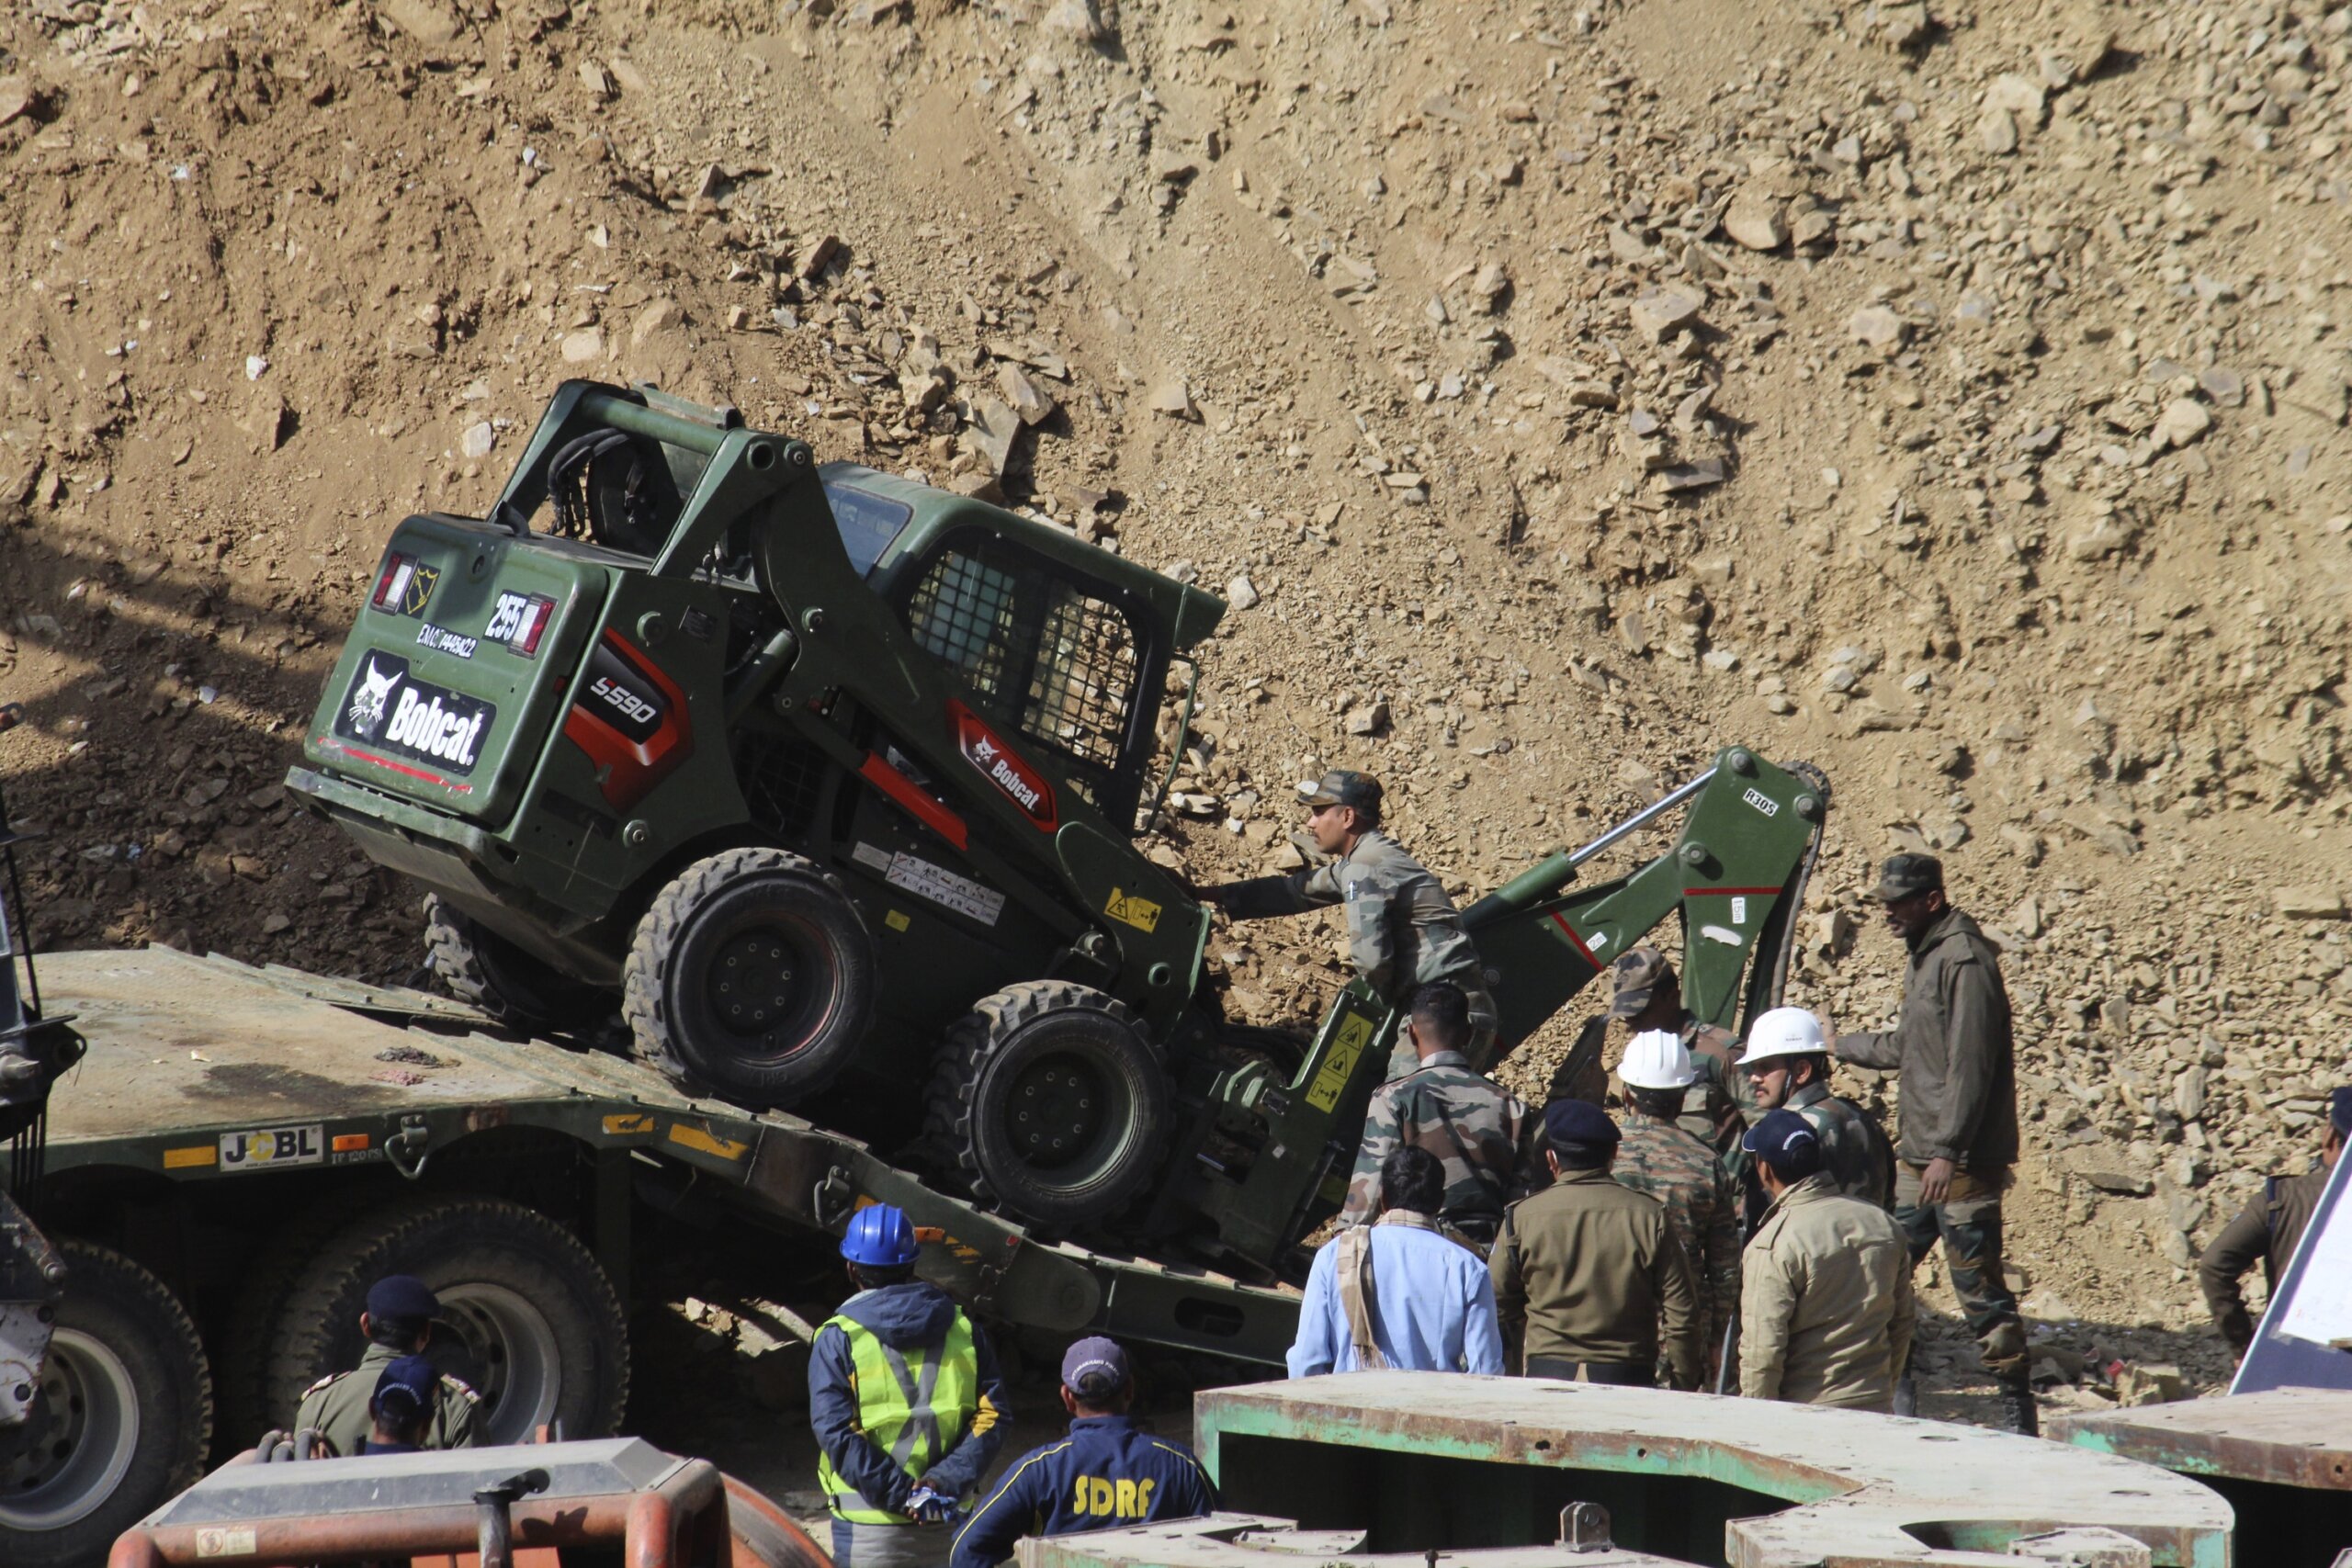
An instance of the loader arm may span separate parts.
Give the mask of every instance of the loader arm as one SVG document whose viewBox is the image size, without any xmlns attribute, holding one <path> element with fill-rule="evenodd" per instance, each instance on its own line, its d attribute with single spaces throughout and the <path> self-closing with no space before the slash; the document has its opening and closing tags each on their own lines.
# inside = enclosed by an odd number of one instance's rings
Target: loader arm
<svg viewBox="0 0 2352 1568">
<path fill-rule="evenodd" d="M 1500 1014 L 1495 1045 L 1476 1066 L 1485 1071 L 1556 1014 L 1617 954 L 1679 913 L 1683 920 L 1684 1002 L 1698 1017 L 1728 1029 L 1779 1003 L 1806 881 L 1816 858 L 1830 793 L 1825 777 L 1804 763 L 1783 770 L 1744 748 L 1728 748 L 1705 773 L 1583 847 L 1556 853 L 1464 911 Z M 1399 1021 L 1360 980 L 1341 989 L 1295 1073 L 1286 1078 L 1258 1063 L 1227 1071 L 1212 1091 L 1225 1130 L 1256 1145 L 1246 1164 L 1197 1156 L 1171 1201 L 1200 1214 L 1216 1229 L 1217 1250 L 1295 1279 L 1305 1259 L 1298 1244 L 1340 1207 L 1371 1097 L 1385 1077 Z M 1606 883 L 1567 891 L 1578 866 L 1645 826 L 1686 805 L 1689 808 L 1675 846 L 1629 874 Z"/>
<path fill-rule="evenodd" d="M 1682 993 L 1687 1009 L 1705 1021 L 1736 1032 L 1740 1020 L 1779 1004 L 1796 916 L 1817 851 L 1829 797 L 1826 781 L 1809 766 L 1783 770 L 1743 748 L 1729 748 L 1707 772 L 1588 846 L 1556 854 L 1468 908 L 1463 919 L 1478 948 L 1500 1016 L 1492 1058 L 1499 1060 L 1552 1017 L 1598 972 L 1679 911 L 1683 933 Z M 1579 865 L 1674 807 L 1689 803 L 1681 834 L 1670 851 L 1611 882 L 1563 892 Z"/>
</svg>

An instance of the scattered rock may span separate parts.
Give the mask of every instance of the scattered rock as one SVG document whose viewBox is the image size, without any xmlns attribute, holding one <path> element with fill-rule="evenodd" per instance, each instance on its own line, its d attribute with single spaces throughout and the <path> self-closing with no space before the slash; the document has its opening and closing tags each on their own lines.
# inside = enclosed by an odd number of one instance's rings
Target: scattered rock
<svg viewBox="0 0 2352 1568">
<path fill-rule="evenodd" d="M 1723 483 L 1726 477 L 1725 464 L 1720 458 L 1704 458 L 1692 463 L 1675 465 L 1657 470 L 1656 476 L 1661 490 L 1669 494 L 1704 489 Z"/>
<path fill-rule="evenodd" d="M 460 24 L 455 12 L 434 0 L 379 0 L 378 14 L 420 45 L 433 50 L 447 46 L 458 37 Z"/>
<path fill-rule="evenodd" d="M 1108 40 L 1112 35 L 1091 0 L 1058 0 L 1046 12 L 1041 24 L 1046 30 L 1090 43 L 1101 43 Z"/>
<path fill-rule="evenodd" d="M 1672 332 L 1696 321 L 1706 300 L 1702 291 L 1684 286 L 1668 286 L 1647 288 L 1630 304 L 1629 310 L 1633 329 L 1653 341 L 1660 341 Z"/>
<path fill-rule="evenodd" d="M 1753 189 L 1743 189 L 1733 200 L 1722 220 L 1724 231 L 1736 243 L 1751 251 L 1772 252 L 1790 242 L 1791 232 L 1786 218 L 1786 206 L 1781 199 Z"/>
<path fill-rule="evenodd" d="M 2272 893 L 2273 907 L 2281 917 L 2298 919 L 2341 919 L 2346 917 L 2347 909 L 2346 898 L 2341 891 L 2318 886 L 2278 886 Z"/>
<path fill-rule="evenodd" d="M 1004 398 L 1024 424 L 1035 426 L 1050 418 L 1057 408 L 1056 400 L 1046 394 L 1017 366 L 1009 362 L 1000 362 L 998 368 L 998 382 Z"/>
<path fill-rule="evenodd" d="M 1001 479 L 1009 466 L 1013 446 L 1023 425 L 1023 420 L 1007 401 L 990 395 L 974 400 L 967 437 L 986 460 L 989 472 Z"/>
<path fill-rule="evenodd" d="M 19 118 L 31 114 L 39 105 L 39 96 L 31 84 L 21 75 L 0 76 L 0 126 L 4 126 Z"/>
<path fill-rule="evenodd" d="M 561 340 L 560 352 L 563 362 L 580 366 L 600 360 L 605 356 L 605 345 L 602 332 L 594 327 L 570 333 Z"/>
<path fill-rule="evenodd" d="M 2148 1176 L 2132 1170 L 2101 1166 L 2086 1166 L 2077 1171 L 2083 1179 L 2098 1190 L 2113 1194 L 2131 1196 L 2146 1196 L 2154 1191 L 2154 1182 Z"/>
<path fill-rule="evenodd" d="M 1849 332 L 1851 336 L 1874 348 L 1888 350 L 1899 347 L 1907 340 L 1909 325 L 1889 307 L 1874 304 L 1856 310 L 1849 320 Z"/>
<path fill-rule="evenodd" d="M 1261 601 L 1261 595 L 1247 573 L 1233 577 L 1226 586 L 1225 596 L 1230 607 L 1237 611 L 1247 611 L 1255 607 Z"/>
<path fill-rule="evenodd" d="M 466 426 L 459 438 L 459 454 L 468 460 L 479 460 L 488 457 L 495 446 L 496 432 L 489 421 L 481 421 Z"/>
<path fill-rule="evenodd" d="M 2154 434 L 2159 445 L 2178 447 L 2187 446 L 2202 437 L 2212 425 L 2212 417 L 2204 405 L 2193 399 L 2180 397 L 2166 405 L 2157 423 Z"/>
<path fill-rule="evenodd" d="M 1167 378 L 1154 384 L 1148 395 L 1148 405 L 1153 412 L 1182 421 L 1198 422 L 1200 416 L 1185 381 L 1175 378 Z"/>
<path fill-rule="evenodd" d="M 679 333 L 686 321 L 684 310 L 674 299 L 661 297 L 649 301 L 638 310 L 631 326 L 630 340 L 632 347 L 641 349 L 665 335 Z"/>
</svg>

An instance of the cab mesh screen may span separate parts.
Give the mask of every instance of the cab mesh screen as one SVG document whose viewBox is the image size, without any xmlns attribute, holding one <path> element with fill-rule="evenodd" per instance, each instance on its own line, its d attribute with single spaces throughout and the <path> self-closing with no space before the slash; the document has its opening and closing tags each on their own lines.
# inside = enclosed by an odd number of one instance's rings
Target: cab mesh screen
<svg viewBox="0 0 2352 1568">
<path fill-rule="evenodd" d="M 920 645 L 965 676 L 990 710 L 1084 769 L 1075 781 L 1092 799 L 1102 774 L 1115 767 L 1124 747 L 1138 674 L 1136 648 L 1130 626 L 1120 610 L 1044 570 L 1023 563 L 992 562 L 953 549 L 942 553 L 917 585 L 907 608 L 909 626 Z"/>
<path fill-rule="evenodd" d="M 1136 650 L 1125 617 L 1109 605 L 1057 582 L 1049 585 L 1046 620 L 1021 718 L 1022 728 L 1083 761 L 1109 767 L 1116 764 L 1124 739 L 1128 706 L 1136 682 Z"/>
</svg>

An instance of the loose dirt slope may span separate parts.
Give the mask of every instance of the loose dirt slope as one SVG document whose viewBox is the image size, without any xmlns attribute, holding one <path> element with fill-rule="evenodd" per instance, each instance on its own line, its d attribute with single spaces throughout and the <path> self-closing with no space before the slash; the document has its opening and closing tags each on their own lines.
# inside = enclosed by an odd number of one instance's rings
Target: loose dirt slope
<svg viewBox="0 0 2352 1568">
<path fill-rule="evenodd" d="M 2274 6 L 1554 5 L 1411 0 L 1230 6 L 944 6 L 189 5 L 34 1 L 1 19 L 0 685 L 35 721 L 5 744 L 13 804 L 53 834 L 31 863 L 50 941 L 170 941 L 392 976 L 413 966 L 414 897 L 289 809 L 277 784 L 384 535 L 405 508 L 483 505 L 554 381 L 649 378 L 867 461 L 1009 498 L 1245 604 L 1214 643 L 1171 852 L 1210 874 L 1277 857 L 1291 781 L 1340 762 L 1388 779 L 1401 837 L 1465 890 L 1634 807 L 1735 739 L 1824 766 L 1838 795 L 1795 989 L 1842 1028 L 1883 1019 L 1899 991 L 1899 953 L 1859 900 L 1878 856 L 1930 845 L 2008 951 L 2030 1124 L 2016 1253 L 2062 1344 L 2220 1364 L 2197 1340 L 2132 1337 L 2199 1319 L 2186 1262 L 2264 1171 L 2300 1165 L 2352 1018 L 2345 907 L 2347 472 L 2346 9 Z M 1317 933 L 1249 927 L 1216 945 L 1244 1006 L 1267 1019 L 1312 1011 L 1334 977 Z M 1545 1041 L 1513 1068 L 1541 1083 Z"/>
</svg>

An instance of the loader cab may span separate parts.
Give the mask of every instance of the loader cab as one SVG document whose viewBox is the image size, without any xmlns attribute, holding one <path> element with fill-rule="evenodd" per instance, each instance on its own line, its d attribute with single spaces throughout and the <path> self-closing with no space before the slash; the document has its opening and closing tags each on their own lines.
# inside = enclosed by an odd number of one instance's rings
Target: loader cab
<svg viewBox="0 0 2352 1568">
<path fill-rule="evenodd" d="M 1171 656 L 1205 633 L 1223 606 L 1209 596 L 1131 564 L 1054 527 L 994 506 L 854 465 L 832 463 L 819 471 L 839 530 L 856 565 L 861 548 L 888 530 L 889 536 L 867 578 L 921 648 L 964 680 L 983 718 L 1018 733 L 1110 822 L 1125 831 L 1132 824 L 1152 766 L 1157 716 Z"/>
</svg>

